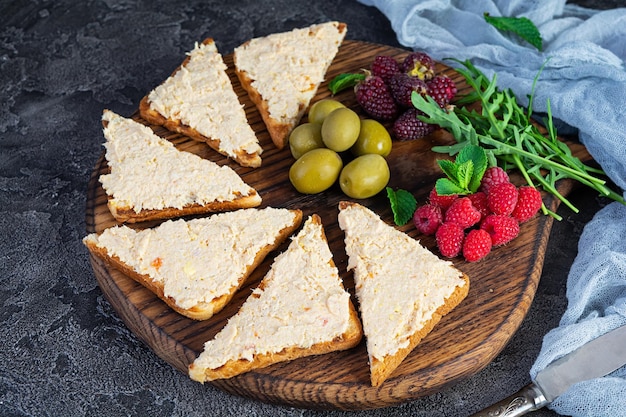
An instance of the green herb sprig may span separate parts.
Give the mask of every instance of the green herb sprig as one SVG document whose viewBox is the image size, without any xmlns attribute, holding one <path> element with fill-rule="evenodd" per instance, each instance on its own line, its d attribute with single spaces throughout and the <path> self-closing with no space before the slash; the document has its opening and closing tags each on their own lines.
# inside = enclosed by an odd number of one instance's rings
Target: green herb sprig
<svg viewBox="0 0 626 417">
<path fill-rule="evenodd" d="M 485 21 L 500 31 L 513 33 L 533 46 L 540 51 L 542 50 L 543 42 L 541 35 L 538 29 L 530 19 L 523 17 L 490 16 L 489 13 L 484 13 L 484 17 Z"/>
<path fill-rule="evenodd" d="M 457 101 L 456 105 L 452 111 L 443 110 L 431 97 L 424 97 L 416 93 L 412 95 L 412 104 L 426 115 L 419 118 L 428 123 L 436 124 L 451 132 L 457 143 L 449 146 L 435 146 L 432 151 L 454 155 L 469 145 L 480 146 L 485 149 L 490 165 L 499 165 L 505 169 L 514 167 L 519 170 L 527 183 L 532 186 L 539 186 L 557 198 L 577 214 L 578 209 L 557 190 L 556 182 L 567 177 L 596 190 L 602 195 L 626 205 L 621 195 L 611 190 L 598 175 L 604 175 L 603 171 L 584 164 L 577 157 L 573 156 L 568 146 L 557 138 L 556 128 L 553 123 L 549 99 L 547 103 L 547 118 L 543 121 L 546 127 L 547 135 L 542 134 L 537 126 L 532 123 L 532 103 L 539 72 L 534 81 L 527 111 L 519 105 L 512 91 L 498 89 L 496 75 L 490 80 L 479 70 L 468 61 L 457 61 L 465 67 L 457 70 L 472 88 L 471 92 Z M 560 215 L 553 212 L 543 205 L 542 212 L 560 220 Z M 481 108 L 479 112 L 463 105 L 479 101 Z"/>
</svg>

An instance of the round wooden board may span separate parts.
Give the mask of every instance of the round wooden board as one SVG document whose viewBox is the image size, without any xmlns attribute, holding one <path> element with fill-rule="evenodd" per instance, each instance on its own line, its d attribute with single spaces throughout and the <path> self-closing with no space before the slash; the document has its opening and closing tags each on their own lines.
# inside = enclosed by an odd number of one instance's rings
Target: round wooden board
<svg viewBox="0 0 626 417">
<path fill-rule="evenodd" d="M 481 370 L 500 352 L 520 325 L 532 302 L 540 276 L 552 219 L 545 216 L 538 216 L 522 225 L 520 235 L 511 244 L 494 250 L 485 260 L 471 264 L 455 258 L 454 264 L 471 278 L 470 294 L 457 308 L 447 315 L 381 386 L 374 388 L 370 385 L 368 360 L 364 342 L 351 350 L 295 360 L 244 374 L 230 379 L 214 381 L 214 385 L 228 392 L 268 402 L 306 408 L 355 410 L 390 406 L 433 393 Z M 107 298 L 129 328 L 159 356 L 185 374 L 188 366 L 201 351 L 204 343 L 215 335 L 238 309 L 253 288 L 268 270 L 275 254 L 286 248 L 287 243 L 270 255 L 253 274 L 249 282 L 225 309 L 207 321 L 199 322 L 188 319 L 170 309 L 146 288 L 91 255 L 91 261 L 98 283 Z M 288 170 L 293 160 L 288 149 L 278 151 L 272 144 L 263 122 L 234 75 L 232 54 L 224 57 L 234 87 L 245 107 L 249 120 L 263 147 L 263 165 L 258 169 L 243 168 L 200 143 L 153 125 L 156 133 L 174 142 L 178 148 L 233 167 L 263 198 L 262 207 L 268 206 L 303 209 L 305 217 L 316 212 L 321 216 L 330 246 L 346 287 L 354 297 L 351 273 L 346 272 L 347 259 L 343 243 L 343 233 L 337 225 L 338 202 L 347 199 L 336 186 L 319 195 L 301 195 L 294 190 L 288 179 Z M 453 142 L 445 131 L 437 131 L 426 139 L 410 142 L 396 142 L 388 160 L 392 171 L 390 187 L 410 190 L 420 202 L 424 202 L 436 179 L 442 176 L 436 161 L 444 156 L 430 151 L 431 146 Z M 343 72 L 355 72 L 368 67 L 377 54 L 386 54 L 402 59 L 409 51 L 387 46 L 347 40 L 341 47 L 337 56 L 327 73 L 327 81 Z M 97 178 L 108 169 L 103 154 L 95 167 L 88 188 L 86 214 L 87 232 L 98 232 L 117 224 L 107 209 L 107 198 Z M 385 192 L 359 203 L 372 209 L 391 225 L 393 220 Z M 468 89 L 462 77 L 449 67 L 439 64 L 436 71 L 450 76 L 456 81 L 461 94 Z M 433 238 L 421 236 L 411 224 L 400 228 L 437 253 Z M 351 91 L 343 91 L 335 97 L 362 115 Z M 313 102 L 330 95 L 326 82 L 321 85 Z M 586 155 L 583 146 L 572 144 L 573 154 Z M 545 203 L 554 210 L 558 202 L 546 196 Z M 131 226 L 141 228 L 154 226 L 155 222 Z M 561 184 L 562 191 L 566 193 L 568 184 Z M 142 121 L 136 112 L 132 117 Z"/>
</svg>

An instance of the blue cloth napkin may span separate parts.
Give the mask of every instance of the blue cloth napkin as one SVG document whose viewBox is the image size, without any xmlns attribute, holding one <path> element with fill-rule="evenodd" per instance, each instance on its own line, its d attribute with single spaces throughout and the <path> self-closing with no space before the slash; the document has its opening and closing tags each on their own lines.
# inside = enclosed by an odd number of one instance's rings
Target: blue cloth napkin
<svg viewBox="0 0 626 417">
<path fill-rule="evenodd" d="M 626 190 L 626 8 L 600 11 L 565 4 L 565 0 L 358 0 L 364 4 L 377 7 L 390 21 L 400 43 L 406 47 L 426 52 L 435 59 L 454 66 L 447 58 L 468 59 L 489 77 L 497 72 L 499 88 L 511 88 L 521 105 L 527 105 L 533 81 L 546 59 L 550 58 L 540 76 L 533 104 L 534 112 L 546 112 L 546 99 L 550 99 L 553 116 L 564 123 L 558 133 L 577 133 L 581 141 L 615 184 Z M 548 364 L 607 331 L 626 324 L 626 206 L 615 202 L 601 209 L 586 226 L 579 241 L 579 251 L 568 275 L 567 287 L 568 307 L 558 326 L 545 336 L 542 349 L 530 372 L 531 379 Z M 577 384 L 548 406 L 562 415 L 591 417 L 626 416 L 626 366 L 608 376 Z M 502 33 L 484 21 L 484 12 L 494 16 L 527 17 L 539 28 L 545 46 L 541 52 L 513 36 Z"/>
</svg>

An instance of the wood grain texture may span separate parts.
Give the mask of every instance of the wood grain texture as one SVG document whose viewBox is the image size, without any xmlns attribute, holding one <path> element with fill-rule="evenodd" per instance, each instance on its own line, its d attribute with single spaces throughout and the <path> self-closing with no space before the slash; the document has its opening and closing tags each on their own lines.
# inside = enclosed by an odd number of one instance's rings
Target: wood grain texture
<svg viewBox="0 0 626 417">
<path fill-rule="evenodd" d="M 522 225 L 520 236 L 508 245 L 494 250 L 485 260 L 471 264 L 455 258 L 454 264 L 471 278 L 471 287 L 468 296 L 456 309 L 446 316 L 380 387 L 370 387 L 365 341 L 351 350 L 295 360 L 211 383 L 227 392 L 268 402 L 306 408 L 355 410 L 389 406 L 434 393 L 481 370 L 501 351 L 521 324 L 532 302 L 540 277 L 552 219 L 544 216 L 539 216 Z M 197 322 L 177 314 L 144 287 L 92 256 L 91 261 L 98 284 L 109 301 L 129 328 L 159 356 L 186 375 L 188 366 L 201 351 L 205 341 L 213 337 L 236 311 L 268 270 L 275 255 L 286 248 L 286 242 L 254 272 L 248 285 L 239 291 L 227 307 L 208 321 Z M 239 84 L 229 55 L 225 57 L 232 83 L 246 109 L 246 114 L 264 149 L 262 167 L 255 169 L 241 167 L 202 144 L 153 125 L 156 133 L 172 141 L 179 149 L 192 152 L 221 164 L 228 164 L 259 192 L 263 199 L 262 207 L 269 206 L 302 209 L 305 217 L 316 212 L 321 217 L 336 264 L 355 302 L 351 273 L 346 272 L 347 258 L 343 244 L 343 233 L 337 225 L 338 202 L 347 199 L 336 186 L 319 195 L 300 195 L 289 183 L 288 170 L 293 161 L 288 149 L 278 150 L 274 147 L 259 115 Z M 411 142 L 396 142 L 388 158 L 391 170 L 390 187 L 408 189 L 422 203 L 436 180 L 442 175 L 436 161 L 444 156 L 430 152 L 432 146 L 453 142 L 445 131 L 438 131 L 425 139 Z M 376 54 L 388 54 L 401 60 L 409 51 L 386 46 L 355 41 L 345 41 L 327 74 L 327 81 L 344 72 L 354 72 L 368 67 Z M 106 208 L 106 196 L 97 178 L 108 169 L 103 155 L 97 163 L 88 185 L 86 214 L 87 232 L 98 232 L 117 223 Z M 372 209 L 391 225 L 393 220 L 385 193 L 359 202 Z M 433 238 L 420 236 L 410 224 L 400 228 L 436 252 Z M 452 76 L 462 93 L 467 90 L 462 77 L 450 68 L 438 64 L 437 71 Z M 351 91 L 344 91 L 335 97 L 361 114 Z M 574 154 L 584 159 L 590 159 L 583 146 L 570 143 Z M 314 101 L 330 96 L 326 81 L 322 84 Z M 556 210 L 558 201 L 545 196 L 546 205 Z M 561 190 L 567 194 L 572 183 L 561 183 Z M 155 226 L 153 222 L 130 226 L 140 228 Z M 141 121 L 137 113 L 132 116 Z"/>
</svg>

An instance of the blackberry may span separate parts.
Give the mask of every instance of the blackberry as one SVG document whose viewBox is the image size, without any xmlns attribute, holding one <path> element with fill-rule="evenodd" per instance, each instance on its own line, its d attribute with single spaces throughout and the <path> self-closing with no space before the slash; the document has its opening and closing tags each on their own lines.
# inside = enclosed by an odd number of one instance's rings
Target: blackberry
<svg viewBox="0 0 626 417">
<path fill-rule="evenodd" d="M 394 123 L 392 130 L 394 135 L 398 140 L 403 141 L 414 140 L 426 136 L 434 131 L 435 126 L 424 122 L 417 118 L 418 115 L 422 114 L 420 111 L 414 108 L 410 108 L 400 115 Z"/>
<path fill-rule="evenodd" d="M 393 75 L 400 72 L 400 67 L 396 59 L 390 56 L 379 55 L 374 58 L 374 60 L 371 65 L 371 73 L 374 75 L 380 76 L 387 84 Z"/>
<path fill-rule="evenodd" d="M 380 76 L 370 74 L 362 81 L 355 86 L 355 92 L 356 100 L 367 114 L 373 118 L 380 121 L 387 121 L 392 120 L 398 115 L 398 107 L 392 96 L 388 86 Z"/>
<path fill-rule="evenodd" d="M 427 95 L 427 86 L 426 82 L 417 77 L 409 75 L 405 73 L 397 73 L 391 77 L 388 84 L 394 98 L 399 105 L 406 108 L 412 107 L 411 96 L 412 92 L 415 91 L 421 95 Z"/>
<path fill-rule="evenodd" d="M 435 64 L 433 59 L 427 54 L 423 52 L 412 52 L 403 61 L 400 66 L 401 71 L 410 75 L 426 80 L 433 78 L 435 71 Z"/>
<path fill-rule="evenodd" d="M 445 108 L 455 96 L 457 92 L 457 87 L 452 79 L 444 75 L 437 75 L 427 82 L 428 95 L 432 97 L 442 108 Z"/>
</svg>

